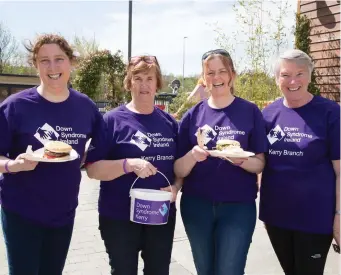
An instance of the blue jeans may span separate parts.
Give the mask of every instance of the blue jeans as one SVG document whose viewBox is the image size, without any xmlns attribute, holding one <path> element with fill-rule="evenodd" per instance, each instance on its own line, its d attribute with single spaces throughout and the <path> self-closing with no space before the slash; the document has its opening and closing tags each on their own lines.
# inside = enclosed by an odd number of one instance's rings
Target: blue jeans
<svg viewBox="0 0 341 275">
<path fill-rule="evenodd" d="M 181 213 L 186 232 L 189 239 L 196 268 L 198 275 L 243 275 L 245 267 L 248 252 L 256 222 L 256 207 L 255 202 L 249 203 L 216 203 L 190 196 L 184 194 L 181 199 Z"/>
<path fill-rule="evenodd" d="M 73 229 L 73 224 L 57 228 L 51 228 L 42 226 L 25 219 L 19 215 L 1 208 L 1 218 L 2 226 L 7 252 L 9 271 L 9 275 L 61 275 L 65 264 Z"/>
</svg>

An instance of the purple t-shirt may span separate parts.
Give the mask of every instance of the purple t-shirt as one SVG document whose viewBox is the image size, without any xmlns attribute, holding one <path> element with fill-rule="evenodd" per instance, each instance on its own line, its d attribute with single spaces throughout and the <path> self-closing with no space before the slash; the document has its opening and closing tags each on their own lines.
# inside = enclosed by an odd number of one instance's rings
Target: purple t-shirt
<svg viewBox="0 0 341 275">
<path fill-rule="evenodd" d="M 335 193 L 336 179 L 331 160 L 340 160 L 340 108 L 338 104 L 322 97 L 315 97 L 307 104 L 299 108 L 290 109 L 283 105 L 283 99 L 278 100 L 263 110 L 263 115 L 266 121 L 267 137 L 269 144 L 269 150 L 267 154 L 267 163 L 262 176 L 260 203 L 260 219 L 271 225 L 293 230 L 315 233 L 332 233 L 332 229 L 335 210 Z"/>
<path fill-rule="evenodd" d="M 170 115 L 155 107 L 153 112 L 147 115 L 134 113 L 125 106 L 121 106 L 103 115 L 107 128 L 107 137 L 99 144 L 91 144 L 96 148 L 88 153 L 87 163 L 102 159 L 111 160 L 116 160 L 128 158 L 140 158 L 150 162 L 169 179 L 170 183 L 173 184 L 175 179 L 173 170 L 176 152 L 176 139 L 178 127 L 177 123 Z M 129 220 L 130 216 L 130 199 L 129 194 L 132 184 L 137 177 L 135 173 L 130 173 L 109 181 L 101 181 L 99 201 L 99 214 L 117 220 Z M 159 190 L 160 188 L 168 186 L 167 181 L 158 172 L 156 175 L 143 179 L 138 179 L 133 188 L 146 188 Z M 171 203 L 170 215 L 175 215 L 175 204 Z"/>
<path fill-rule="evenodd" d="M 253 152 L 257 154 L 267 151 L 265 128 L 264 122 L 260 111 L 256 105 L 238 97 L 236 97 L 230 106 L 220 109 L 214 109 L 208 106 L 208 101 L 205 100 L 199 103 L 187 112 L 180 123 L 179 130 L 178 157 L 182 157 L 197 144 L 196 132 L 199 127 L 208 130 L 205 139 L 205 143 L 209 150 L 213 149 L 216 145 L 217 140 L 224 139 L 231 139 L 239 141 L 244 150 Z M 250 202 L 254 201 L 257 195 L 256 174 L 250 173 L 239 167 L 233 165 L 228 161 L 213 157 L 209 157 L 206 161 L 196 163 L 189 175 L 184 180 L 183 190 L 184 194 L 192 195 L 216 202 Z"/>
<path fill-rule="evenodd" d="M 0 199 L 3 207 L 39 224 L 54 227 L 62 226 L 73 222 L 78 200 L 79 185 L 81 180 L 80 163 L 84 153 L 86 141 L 90 138 L 100 137 L 104 123 L 101 115 L 93 102 L 85 95 L 77 91 L 70 89 L 70 96 L 62 103 L 51 103 L 39 95 L 36 88 L 31 88 L 18 93 L 7 98 L 0 106 L 0 155 L 7 156 L 11 159 L 15 159 L 20 154 L 25 152 L 29 144 L 34 151 L 40 148 L 49 140 L 59 140 L 69 143 L 81 157 L 73 161 L 60 163 L 49 163 L 39 162 L 35 170 L 12 174 L 4 173 L 0 179 Z"/>
</svg>

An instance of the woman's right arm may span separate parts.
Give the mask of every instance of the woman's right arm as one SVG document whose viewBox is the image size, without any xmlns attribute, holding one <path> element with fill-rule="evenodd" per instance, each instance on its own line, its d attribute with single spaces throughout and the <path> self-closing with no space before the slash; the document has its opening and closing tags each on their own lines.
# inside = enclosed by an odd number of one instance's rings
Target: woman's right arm
<svg viewBox="0 0 341 275">
<path fill-rule="evenodd" d="M 196 85 L 192 92 L 190 94 L 187 99 L 187 101 L 193 100 L 198 101 L 200 101 L 201 98 L 200 95 L 201 90 L 205 88 L 201 85 Z"/>
<path fill-rule="evenodd" d="M 138 177 L 143 178 L 148 177 L 157 173 L 157 169 L 149 162 L 142 159 L 133 158 L 131 159 L 109 160 L 102 160 L 86 165 L 86 169 L 88 177 L 91 178 L 103 181 L 110 181 L 120 177 L 123 175 L 134 172 Z"/>
<path fill-rule="evenodd" d="M 196 163 L 206 160 L 208 153 L 197 145 L 196 144 L 193 148 L 193 144 L 190 139 L 190 135 L 192 134 L 190 129 L 192 122 L 191 115 L 192 117 L 192 108 L 184 115 L 182 119 L 179 123 L 177 139 L 177 151 L 178 149 L 177 155 L 178 157 L 174 165 L 174 172 L 176 176 L 180 178 L 184 178 L 189 175 Z"/>
<path fill-rule="evenodd" d="M 199 162 L 206 160 L 208 156 L 208 153 L 197 145 L 195 147 L 182 157 L 176 160 L 174 166 L 174 171 L 177 177 L 182 178 L 187 177 L 198 161 Z"/>
<path fill-rule="evenodd" d="M 105 181 L 109 181 L 117 178 L 121 176 L 125 173 L 123 169 L 123 164 L 124 160 L 102 160 L 89 164 L 86 165 L 86 169 L 88 177 L 94 179 Z"/>
<path fill-rule="evenodd" d="M 200 91 L 201 89 L 205 89 L 204 88 L 203 86 L 198 84 L 199 85 L 196 85 L 192 92 L 189 95 L 186 100 L 181 106 L 178 110 L 173 116 L 176 118 L 178 118 L 178 116 L 182 111 L 183 108 L 185 108 L 186 104 L 191 101 L 195 102 L 199 102 L 201 100 Z"/>
<path fill-rule="evenodd" d="M 16 124 L 15 120 L 15 116 L 13 104 L 4 104 L 0 106 L 0 168 L 0 173 L 14 173 L 24 171 L 29 171 L 34 170 L 38 163 L 39 162 L 30 161 L 23 158 L 23 154 L 17 156 L 15 160 L 12 160 L 4 156 L 9 152 L 11 147 L 16 145 L 11 144 L 14 140 L 12 135 L 13 131 L 12 127 Z"/>
<path fill-rule="evenodd" d="M 0 173 L 15 173 L 23 171 L 29 171 L 34 170 L 38 163 L 38 162 L 26 160 L 27 159 L 22 158 L 22 155 L 20 155 L 14 160 L 8 159 L 7 157 L 1 156 L 0 157 Z"/>
</svg>

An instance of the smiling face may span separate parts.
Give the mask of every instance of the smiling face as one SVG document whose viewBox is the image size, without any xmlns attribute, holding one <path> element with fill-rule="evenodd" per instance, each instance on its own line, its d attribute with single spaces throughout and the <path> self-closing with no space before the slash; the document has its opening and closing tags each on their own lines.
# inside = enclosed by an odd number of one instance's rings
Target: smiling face
<svg viewBox="0 0 341 275">
<path fill-rule="evenodd" d="M 154 100 L 157 89 L 157 78 L 155 70 L 152 66 L 149 70 L 140 72 L 135 74 L 133 74 L 131 81 L 131 91 L 133 99 L 141 103 L 154 103 Z"/>
<path fill-rule="evenodd" d="M 208 88 L 212 94 L 212 96 L 217 96 L 230 94 L 234 79 L 235 78 L 235 74 L 232 69 L 227 64 L 227 62 L 223 62 L 223 58 L 227 58 L 222 56 L 215 56 L 212 58 L 208 58 L 208 60 L 204 61 L 203 72 L 205 83 Z"/>
<path fill-rule="evenodd" d="M 282 60 L 280 64 L 278 73 L 276 81 L 285 98 L 290 101 L 296 101 L 302 99 L 308 92 L 308 86 L 311 80 L 311 74 L 306 64 L 301 64 L 294 61 Z"/>
<path fill-rule="evenodd" d="M 72 66 L 69 58 L 59 45 L 55 44 L 45 44 L 40 47 L 36 57 L 35 65 L 39 73 L 41 81 L 45 87 L 55 90 L 64 89 L 67 87 L 68 79 L 69 81 Z"/>
</svg>

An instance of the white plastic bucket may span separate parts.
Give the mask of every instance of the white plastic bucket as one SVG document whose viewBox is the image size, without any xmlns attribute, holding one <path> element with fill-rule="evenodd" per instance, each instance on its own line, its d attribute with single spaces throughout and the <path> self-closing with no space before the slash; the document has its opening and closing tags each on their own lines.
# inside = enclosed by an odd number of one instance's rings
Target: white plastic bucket
<svg viewBox="0 0 341 275">
<path fill-rule="evenodd" d="M 133 183 L 131 187 L 130 194 L 131 199 L 130 220 L 135 223 L 145 224 L 150 225 L 159 225 L 166 224 L 168 221 L 170 207 L 170 203 L 172 196 L 172 192 L 150 189 L 138 189 L 140 188 L 133 189 L 134 185 L 139 178 L 138 176 Z M 171 186 L 170 182 L 164 174 L 159 171 L 156 171 L 164 177 L 170 186 Z"/>
</svg>

